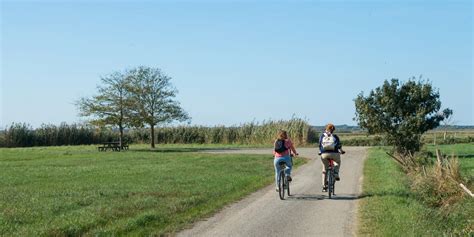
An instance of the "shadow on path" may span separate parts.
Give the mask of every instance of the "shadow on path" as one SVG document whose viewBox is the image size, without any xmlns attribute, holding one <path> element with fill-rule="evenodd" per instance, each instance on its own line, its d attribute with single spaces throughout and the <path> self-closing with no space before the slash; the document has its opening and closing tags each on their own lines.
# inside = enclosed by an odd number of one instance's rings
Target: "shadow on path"
<svg viewBox="0 0 474 237">
<path fill-rule="evenodd" d="M 287 200 L 300 201 L 313 201 L 326 199 L 324 195 L 316 195 L 298 194 L 293 194 L 287 198 Z"/>
<path fill-rule="evenodd" d="M 328 195 L 326 194 L 320 195 L 322 194 L 307 195 L 309 194 L 293 194 L 287 198 L 288 200 L 299 201 L 313 201 L 320 200 L 329 199 Z M 364 199 L 362 198 L 373 196 L 373 194 L 360 195 L 348 194 L 334 194 L 336 195 L 332 196 L 332 200 L 353 200 Z"/>
</svg>

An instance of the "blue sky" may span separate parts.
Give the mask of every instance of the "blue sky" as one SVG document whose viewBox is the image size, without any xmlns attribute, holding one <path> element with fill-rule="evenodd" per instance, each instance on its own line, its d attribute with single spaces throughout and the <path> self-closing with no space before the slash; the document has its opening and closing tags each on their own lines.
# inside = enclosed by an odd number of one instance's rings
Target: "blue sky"
<svg viewBox="0 0 474 237">
<path fill-rule="evenodd" d="M 173 78 L 172 82 L 179 91 L 178 98 L 184 108 L 192 117 L 192 124 L 207 125 L 232 125 L 254 120 L 287 119 L 294 114 L 316 125 L 332 122 L 336 124 L 354 124 L 354 98 L 362 91 L 367 92 L 391 78 L 406 80 L 412 76 L 427 78 L 439 89 L 443 106 L 453 108 L 455 124 L 474 125 L 473 47 L 473 9 L 471 1 L 258 1 L 161 1 L 1 1 L 1 92 L 0 127 L 16 122 L 27 122 L 36 127 L 43 123 L 82 122 L 74 103 L 78 98 L 93 95 L 101 75 L 142 65 L 160 68 Z"/>
</svg>

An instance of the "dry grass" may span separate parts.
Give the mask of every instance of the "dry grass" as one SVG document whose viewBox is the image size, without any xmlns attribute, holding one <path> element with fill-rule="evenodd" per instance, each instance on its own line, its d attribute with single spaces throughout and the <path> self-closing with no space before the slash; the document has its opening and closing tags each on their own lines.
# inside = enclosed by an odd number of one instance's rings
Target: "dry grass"
<svg viewBox="0 0 474 237">
<path fill-rule="evenodd" d="M 463 181 L 460 173 L 459 162 L 458 158 L 453 155 L 451 156 L 446 156 L 441 154 L 440 150 L 437 150 L 437 160 L 435 164 L 426 168 L 425 166 L 421 166 L 416 169 L 412 170 L 407 174 L 411 177 L 413 181 L 411 185 L 413 191 L 418 194 L 427 205 L 434 207 L 446 208 L 462 200 L 466 195 L 458 185 Z"/>
</svg>

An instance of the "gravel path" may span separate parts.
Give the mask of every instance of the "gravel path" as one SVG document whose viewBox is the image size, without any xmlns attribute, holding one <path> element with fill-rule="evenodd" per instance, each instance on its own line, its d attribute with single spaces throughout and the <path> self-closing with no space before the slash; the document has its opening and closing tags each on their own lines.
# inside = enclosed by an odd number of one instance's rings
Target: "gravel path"
<svg viewBox="0 0 474 237">
<path fill-rule="evenodd" d="M 285 200 L 280 200 L 274 184 L 250 195 L 246 198 L 225 208 L 211 218 L 198 222 L 191 228 L 178 233 L 178 236 L 354 236 L 356 229 L 357 200 L 361 191 L 362 171 L 363 163 L 366 156 L 366 147 L 344 147 L 347 153 L 342 156 L 341 181 L 336 184 L 336 195 L 332 200 L 327 199 L 327 193 L 321 192 L 321 163 L 317 155 L 317 150 L 312 148 L 302 148 L 298 149 L 300 156 L 311 158 L 309 162 L 293 172 L 293 181 L 291 185 L 292 195 Z M 211 151 L 220 153 L 271 154 L 271 150 L 265 149 L 243 149 L 239 150 Z"/>
</svg>

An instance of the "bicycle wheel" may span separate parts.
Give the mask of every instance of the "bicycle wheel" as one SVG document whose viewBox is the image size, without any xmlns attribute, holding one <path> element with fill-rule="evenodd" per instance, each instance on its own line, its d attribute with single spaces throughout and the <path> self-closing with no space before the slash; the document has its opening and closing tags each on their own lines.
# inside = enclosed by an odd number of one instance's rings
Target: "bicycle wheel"
<svg viewBox="0 0 474 237">
<path fill-rule="evenodd" d="M 287 195 L 290 196 L 290 183 L 286 177 L 286 183 L 287 191 Z"/>
<path fill-rule="evenodd" d="M 335 175 L 333 179 L 332 192 L 333 197 L 335 194 L 335 182 L 336 184 Z"/>
<path fill-rule="evenodd" d="M 279 196 L 281 200 L 284 200 L 285 190 L 285 177 L 286 179 L 284 172 L 285 171 L 280 171 L 279 177 L 280 176 L 278 188 L 279 188 Z"/>
<path fill-rule="evenodd" d="M 334 170 L 330 169 L 329 168 L 327 176 L 328 182 L 327 181 L 328 187 L 328 194 L 330 200 L 332 197 L 333 189 L 334 185 L 333 187 L 333 171 Z"/>
</svg>

